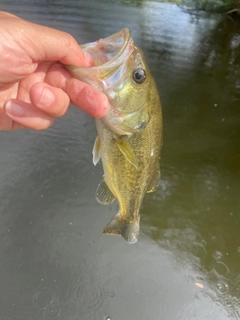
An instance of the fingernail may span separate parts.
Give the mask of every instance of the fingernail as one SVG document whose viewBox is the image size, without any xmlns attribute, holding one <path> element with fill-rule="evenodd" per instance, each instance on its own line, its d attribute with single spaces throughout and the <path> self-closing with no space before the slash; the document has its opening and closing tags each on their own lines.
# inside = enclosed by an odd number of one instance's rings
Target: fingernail
<svg viewBox="0 0 240 320">
<path fill-rule="evenodd" d="M 44 106 L 48 106 L 52 104 L 54 102 L 55 98 L 54 94 L 52 92 L 45 88 L 43 91 L 40 101 L 40 104 Z"/>
<path fill-rule="evenodd" d="M 84 51 L 83 51 L 85 58 L 85 59 L 88 63 L 90 67 L 91 66 L 94 64 L 94 59 L 88 52 Z"/>
<path fill-rule="evenodd" d="M 5 113 L 10 116 L 12 115 L 13 116 L 20 117 L 24 115 L 24 108 L 15 102 L 11 100 L 10 100 L 5 103 Z"/>
</svg>

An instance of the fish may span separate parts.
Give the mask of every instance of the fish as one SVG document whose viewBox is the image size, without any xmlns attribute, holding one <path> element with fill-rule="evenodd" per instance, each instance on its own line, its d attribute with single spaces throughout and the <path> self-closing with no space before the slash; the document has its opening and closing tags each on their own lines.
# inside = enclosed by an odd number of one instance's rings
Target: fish
<svg viewBox="0 0 240 320">
<path fill-rule="evenodd" d="M 66 66 L 67 70 L 76 78 L 97 88 L 107 95 L 111 109 L 106 116 L 95 120 L 97 135 L 93 149 L 93 162 L 95 166 L 101 158 L 104 173 L 103 178 L 96 191 L 96 200 L 105 205 L 111 204 L 117 198 L 119 206 L 119 212 L 104 228 L 103 233 L 110 235 L 120 235 L 130 244 L 136 243 L 138 239 L 140 226 L 140 208 L 145 194 L 155 191 L 160 181 L 160 152 L 162 144 L 162 111 L 159 93 L 157 87 L 142 51 L 134 42 L 129 28 L 123 28 L 122 30 L 106 38 L 82 45 L 80 47 L 94 57 L 94 65 L 90 67 Z"/>
</svg>

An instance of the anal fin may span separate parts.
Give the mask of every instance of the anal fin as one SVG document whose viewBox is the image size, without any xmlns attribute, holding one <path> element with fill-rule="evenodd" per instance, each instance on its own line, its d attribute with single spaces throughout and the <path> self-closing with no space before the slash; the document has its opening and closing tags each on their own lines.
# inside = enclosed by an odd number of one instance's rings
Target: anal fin
<svg viewBox="0 0 240 320">
<path fill-rule="evenodd" d="M 109 235 L 121 235 L 128 243 L 132 244 L 137 242 L 139 233 L 139 225 L 140 219 L 139 217 L 132 221 L 128 221 L 124 219 L 118 214 L 110 221 L 105 228 L 104 227 L 103 233 Z"/>
<path fill-rule="evenodd" d="M 98 186 L 95 195 L 98 202 L 102 204 L 107 205 L 111 203 L 115 200 L 115 196 L 113 194 L 110 190 L 106 183 L 103 179 L 99 185 Z"/>
</svg>

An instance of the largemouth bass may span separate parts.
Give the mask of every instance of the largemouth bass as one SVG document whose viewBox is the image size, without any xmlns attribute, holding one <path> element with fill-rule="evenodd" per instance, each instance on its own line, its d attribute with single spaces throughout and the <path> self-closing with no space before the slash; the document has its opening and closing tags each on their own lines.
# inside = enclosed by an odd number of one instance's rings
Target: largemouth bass
<svg viewBox="0 0 240 320">
<path fill-rule="evenodd" d="M 104 229 L 104 234 L 121 235 L 130 243 L 134 243 L 138 240 L 140 219 L 139 212 L 145 193 L 154 191 L 158 185 L 160 180 L 159 160 L 162 141 L 162 119 L 160 99 L 157 88 L 142 52 L 135 44 L 128 28 L 125 28 L 119 32 L 107 38 L 83 45 L 82 48 L 94 57 L 95 65 L 91 67 L 84 67 L 66 66 L 73 76 L 98 88 L 107 95 L 110 105 L 110 110 L 107 116 L 96 120 L 97 137 L 93 149 L 93 161 L 95 165 L 101 159 L 105 176 L 96 191 L 96 199 L 103 204 L 111 204 L 117 197 L 119 204 L 119 212 Z"/>
</svg>

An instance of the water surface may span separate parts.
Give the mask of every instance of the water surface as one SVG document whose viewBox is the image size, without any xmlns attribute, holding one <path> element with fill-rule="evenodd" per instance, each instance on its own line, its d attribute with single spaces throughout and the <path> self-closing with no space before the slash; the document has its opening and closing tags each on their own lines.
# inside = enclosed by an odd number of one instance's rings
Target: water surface
<svg viewBox="0 0 240 320">
<path fill-rule="evenodd" d="M 12 132 L 1 132 L 0 177 L 0 283 L 0 320 L 11 320 L 55 319 L 62 320 L 133 320 L 179 320 L 208 319 L 213 320 L 240 319 L 240 143 L 240 67 L 240 25 L 222 14 L 194 10 L 187 2 L 184 6 L 156 1 L 60 1 L 39 1 L 2 1 L 1 10 L 9 11 L 29 20 L 69 32 L 81 43 L 92 41 L 108 36 L 126 26 L 130 28 L 137 43 L 143 50 L 157 83 L 162 100 L 164 121 L 164 143 L 161 160 L 162 183 L 155 193 L 146 195 L 141 212 L 141 232 L 138 244 L 128 245 L 121 237 L 102 236 L 102 229 L 117 212 L 117 205 L 103 206 L 97 203 L 94 197 L 95 189 L 102 176 L 101 164 L 94 168 L 91 159 L 91 151 L 95 136 L 94 120 L 72 106 L 64 118 L 56 120 L 52 128 L 43 132 L 24 131 Z"/>
</svg>

